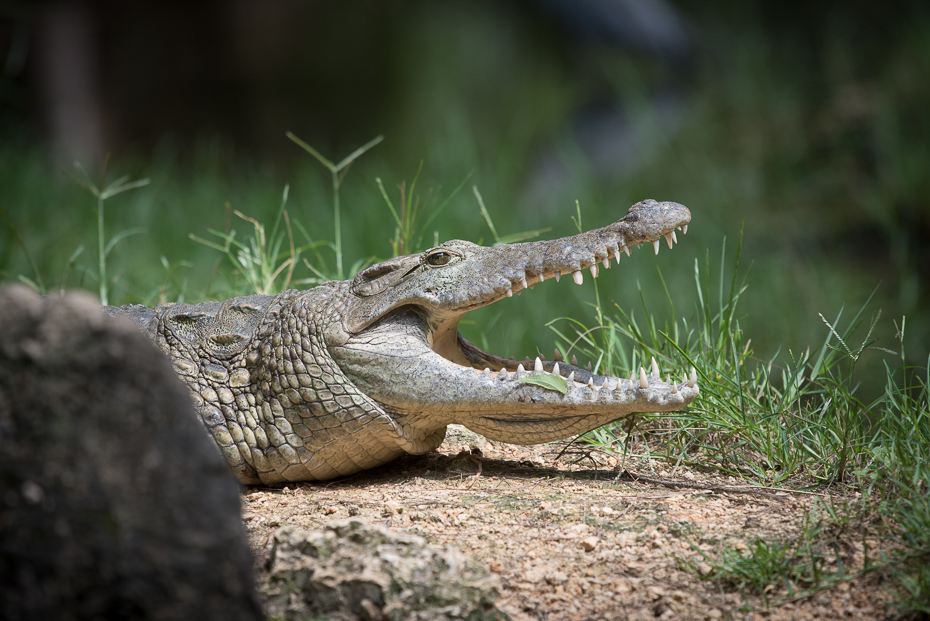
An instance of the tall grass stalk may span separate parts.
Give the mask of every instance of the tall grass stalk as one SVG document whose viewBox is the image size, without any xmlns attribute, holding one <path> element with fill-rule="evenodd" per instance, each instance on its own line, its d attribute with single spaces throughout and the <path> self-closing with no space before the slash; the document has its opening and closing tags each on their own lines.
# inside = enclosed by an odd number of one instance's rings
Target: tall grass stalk
<svg viewBox="0 0 930 621">
<path fill-rule="evenodd" d="M 341 225 L 340 186 L 350 167 L 356 159 L 373 147 L 383 141 L 384 137 L 379 135 L 351 153 L 337 164 L 333 163 L 311 146 L 289 131 L 285 135 L 314 157 L 330 171 L 333 191 L 334 237 L 334 248 L 336 259 L 336 278 L 342 280 L 346 277 L 343 268 Z"/>
<path fill-rule="evenodd" d="M 106 182 L 109 166 L 109 155 L 106 159 L 99 183 L 95 184 L 87 172 L 79 162 L 75 162 L 74 167 L 76 172 L 62 171 L 70 178 L 93 195 L 96 199 L 98 245 L 98 255 L 97 278 L 99 285 L 99 295 L 101 304 L 107 305 L 109 301 L 109 282 L 107 277 L 106 260 L 111 250 L 118 242 L 127 237 L 145 231 L 140 227 L 122 230 L 107 241 L 104 233 L 105 211 L 105 200 L 124 192 L 148 185 L 151 181 L 147 178 L 129 182 L 128 176 L 123 176 L 107 186 Z"/>
<path fill-rule="evenodd" d="M 399 210 L 395 207 L 386 190 L 380 177 L 376 177 L 375 181 L 396 225 L 394 238 L 390 241 L 394 257 L 420 251 L 424 233 L 436 218 L 445 210 L 467 181 L 471 174 L 466 175 L 463 179 L 441 203 L 438 199 L 438 190 L 434 193 L 431 188 L 423 201 L 414 192 L 423 167 L 422 159 L 408 191 L 404 180 L 398 187 L 400 193 Z M 436 233 L 433 245 L 438 245 L 438 233 Z M 425 216 L 425 221 L 421 226 L 418 221 Z"/>
<path fill-rule="evenodd" d="M 41 273 L 19 232 L 18 228 L 12 218 L 4 208 L 0 204 L 0 215 L 3 216 L 11 230 L 17 244 L 23 252 L 26 259 L 33 273 L 33 279 L 20 274 L 17 278 L 25 283 L 41 294 L 45 295 L 47 291 L 42 278 Z"/>
</svg>

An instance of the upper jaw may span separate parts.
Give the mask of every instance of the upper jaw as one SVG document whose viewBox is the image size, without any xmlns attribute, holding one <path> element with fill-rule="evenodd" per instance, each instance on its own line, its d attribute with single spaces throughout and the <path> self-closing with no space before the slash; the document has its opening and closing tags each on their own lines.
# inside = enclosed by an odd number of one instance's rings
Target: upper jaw
<svg viewBox="0 0 930 621">
<path fill-rule="evenodd" d="M 610 225 L 561 239 L 488 247 L 481 247 L 468 242 L 452 241 L 418 255 L 398 257 L 373 266 L 359 274 L 350 286 L 354 299 L 343 320 L 348 333 L 357 333 L 392 310 L 404 305 L 414 305 L 431 314 L 461 314 L 512 295 L 545 280 L 571 274 L 576 283 L 583 284 L 585 269 L 596 278 L 601 268 L 609 268 L 611 258 L 619 262 L 621 254 L 630 254 L 630 247 L 652 242 L 656 254 L 664 237 L 671 248 L 676 239 L 675 230 L 685 231 L 691 218 L 688 209 L 676 203 L 647 200 L 632 206 L 625 217 Z M 458 258 L 443 266 L 430 266 L 429 261 L 437 253 L 452 253 Z"/>
<path fill-rule="evenodd" d="M 646 200 L 633 206 L 626 217 L 609 226 L 552 242 L 536 242 L 529 244 L 514 244 L 508 248 L 518 252 L 526 248 L 524 262 L 513 261 L 508 264 L 507 270 L 500 273 L 494 296 L 466 305 L 456 310 L 467 312 L 522 291 L 548 279 L 559 281 L 561 277 L 570 274 L 577 285 L 583 284 L 585 269 L 596 279 L 602 270 L 610 268 L 612 258 L 618 265 L 622 254 L 631 255 L 631 246 L 639 247 L 644 243 L 651 243 L 657 255 L 664 238 L 670 250 L 677 241 L 676 229 L 686 234 L 691 215 L 687 208 L 677 203 Z M 541 253 L 539 244 L 550 244 Z"/>
</svg>

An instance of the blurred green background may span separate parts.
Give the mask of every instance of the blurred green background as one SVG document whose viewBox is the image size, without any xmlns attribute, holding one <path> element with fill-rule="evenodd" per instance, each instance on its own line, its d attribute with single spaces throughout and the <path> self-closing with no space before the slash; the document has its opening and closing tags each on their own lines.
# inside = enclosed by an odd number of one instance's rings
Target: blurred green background
<svg viewBox="0 0 930 621">
<path fill-rule="evenodd" d="M 500 236 L 547 227 L 547 238 L 573 234 L 577 200 L 585 229 L 606 225 L 642 198 L 679 201 L 692 209 L 692 226 L 673 251 L 642 249 L 597 280 L 601 300 L 643 313 L 640 294 L 660 321 L 694 317 L 696 259 L 712 283 L 729 285 L 741 232 L 743 238 L 738 280 L 750 286 L 741 303 L 740 324 L 761 359 L 820 345 L 828 334 L 819 316 L 851 318 L 878 288 L 864 316 L 883 313 L 875 333 L 879 345 L 896 349 L 896 325 L 907 315 L 905 343 L 910 360 L 922 365 L 930 350 L 927 278 L 930 262 L 930 16 L 927 2 L 700 2 L 515 0 L 242 2 L 4 2 L 0 6 L 0 167 L 0 278 L 27 278 L 48 291 L 80 287 L 96 292 L 97 202 L 64 174 L 77 159 L 96 180 L 110 154 L 109 177 L 149 178 L 152 183 L 106 201 L 106 237 L 143 228 L 114 245 L 108 259 L 111 303 L 211 300 L 249 290 L 217 250 L 191 240 L 227 226 L 226 204 L 272 228 L 288 184 L 287 214 L 316 242 L 334 239 L 330 172 L 284 136 L 290 130 L 335 162 L 380 134 L 386 139 L 354 162 L 341 184 L 342 246 L 346 266 L 390 256 L 396 225 L 376 182 L 379 177 L 395 205 L 412 195 L 427 219 L 429 205 L 449 201 L 415 250 L 452 238 L 494 243 L 472 188 L 477 186 Z M 589 277 L 583 287 L 549 281 L 534 291 L 469 314 L 464 336 L 501 355 L 550 354 L 557 339 L 545 324 L 566 315 L 593 326 L 595 290 Z M 879 370 L 887 354 L 871 353 L 862 359 L 869 391 L 868 369 Z M 228 222 L 242 241 L 252 233 L 251 224 L 234 216 Z M 330 269 L 335 263 L 329 247 L 317 247 Z M 301 262 L 295 281 L 314 276 Z M 311 241 L 295 228 L 297 245 Z"/>
</svg>

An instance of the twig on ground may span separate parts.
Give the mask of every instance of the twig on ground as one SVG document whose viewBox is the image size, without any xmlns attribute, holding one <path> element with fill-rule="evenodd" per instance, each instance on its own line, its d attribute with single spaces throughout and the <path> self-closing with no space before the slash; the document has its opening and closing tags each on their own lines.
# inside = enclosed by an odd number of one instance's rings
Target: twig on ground
<svg viewBox="0 0 930 621">
<path fill-rule="evenodd" d="M 740 487 L 724 486 L 698 482 L 698 483 L 650 477 L 633 473 L 625 469 L 617 478 L 627 477 L 635 482 L 642 482 L 674 488 L 684 488 L 691 489 L 708 490 L 716 492 L 750 494 L 760 496 L 783 502 L 785 498 L 781 496 L 760 489 L 755 487 Z"/>
</svg>

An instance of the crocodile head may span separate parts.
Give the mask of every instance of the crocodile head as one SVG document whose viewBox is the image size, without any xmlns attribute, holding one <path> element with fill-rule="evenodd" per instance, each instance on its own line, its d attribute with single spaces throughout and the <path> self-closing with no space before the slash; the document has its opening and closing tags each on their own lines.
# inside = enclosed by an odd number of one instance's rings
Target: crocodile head
<svg viewBox="0 0 930 621">
<path fill-rule="evenodd" d="M 517 444 L 532 444 L 559 439 L 589 430 L 631 413 L 671 411 L 684 407 L 698 395 L 695 373 L 664 381 L 654 359 L 650 370 L 641 369 L 628 379 L 594 374 L 561 359 L 519 362 L 480 350 L 458 334 L 457 325 L 467 312 L 508 297 L 538 283 L 568 275 L 580 285 L 587 269 L 594 277 L 633 246 L 652 244 L 657 254 L 663 237 L 671 248 L 678 230 L 687 231 L 690 210 L 676 203 L 647 200 L 632 206 L 625 217 L 606 227 L 555 240 L 485 247 L 461 240 L 450 241 L 420 254 L 399 257 L 368 267 L 351 282 L 343 314 L 326 337 L 333 359 L 360 391 L 376 401 L 411 432 L 426 436 L 451 423 L 461 424 L 492 439 Z M 536 381 L 520 381 L 529 376 L 558 375 L 566 381 L 548 389 Z"/>
</svg>

